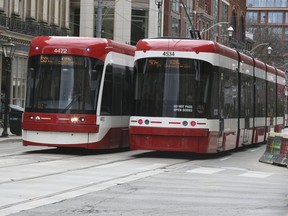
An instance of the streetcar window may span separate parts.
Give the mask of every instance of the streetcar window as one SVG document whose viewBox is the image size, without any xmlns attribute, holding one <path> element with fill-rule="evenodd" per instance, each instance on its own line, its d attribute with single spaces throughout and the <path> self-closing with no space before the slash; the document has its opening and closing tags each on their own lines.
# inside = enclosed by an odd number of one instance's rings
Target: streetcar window
<svg viewBox="0 0 288 216">
<path fill-rule="evenodd" d="M 82 56 L 42 55 L 40 56 L 33 56 L 29 58 L 28 65 L 28 77 L 27 84 L 26 111 L 54 113 L 83 113 L 91 114 L 96 112 L 96 107 L 100 82 L 104 63 L 98 60 Z"/>
<path fill-rule="evenodd" d="M 222 84 L 222 88 L 220 96 L 220 108 L 223 109 L 222 117 L 229 118 L 236 118 L 238 115 L 238 73 L 230 71 L 229 69 L 223 68 L 219 68 L 219 70 L 222 74 L 220 75 L 223 77 Z M 222 96 L 223 94 L 223 101 L 221 100 Z"/>
<path fill-rule="evenodd" d="M 280 84 L 277 84 L 277 115 L 275 116 L 284 116 L 285 110 L 284 103 L 285 105 L 285 95 L 284 90 L 285 92 L 285 86 Z"/>
<path fill-rule="evenodd" d="M 256 76 L 255 90 L 255 117 L 266 117 L 266 80 L 261 79 L 257 77 Z"/>
<path fill-rule="evenodd" d="M 133 82 L 132 75 L 132 69 L 127 66 L 118 65 L 115 64 L 111 65 L 107 65 L 105 73 L 104 85 L 102 99 L 100 115 L 131 115 L 132 109 L 133 104 L 131 103 L 132 99 L 132 80 Z"/>
<path fill-rule="evenodd" d="M 210 80 L 213 73 L 213 69 L 212 65 L 204 61 L 181 58 L 150 58 L 136 61 L 134 69 L 136 78 L 135 83 L 135 94 L 134 98 L 136 106 L 136 114 L 144 116 L 184 117 L 201 117 L 207 114 L 207 107 L 209 107 L 211 92 Z"/>
<path fill-rule="evenodd" d="M 276 99 L 277 95 L 276 88 L 276 83 L 272 82 L 268 82 L 268 86 L 267 97 L 269 99 L 267 103 L 267 113 L 268 111 L 267 116 L 270 117 L 275 117 L 276 115 Z"/>
<path fill-rule="evenodd" d="M 240 89 L 241 94 L 240 99 L 241 106 L 240 107 L 240 117 L 244 118 L 247 117 L 251 117 L 254 115 L 253 110 L 253 101 L 254 93 L 253 86 L 254 88 L 253 81 L 253 77 L 247 74 L 240 73 L 241 77 L 240 79 L 241 84 Z"/>
</svg>

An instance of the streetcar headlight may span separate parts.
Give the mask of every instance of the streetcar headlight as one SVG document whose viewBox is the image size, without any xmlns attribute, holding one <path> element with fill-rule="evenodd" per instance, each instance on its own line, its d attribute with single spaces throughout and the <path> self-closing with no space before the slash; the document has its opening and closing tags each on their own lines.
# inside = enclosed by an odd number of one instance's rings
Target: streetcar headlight
<svg viewBox="0 0 288 216">
<path fill-rule="evenodd" d="M 35 118 L 33 116 L 29 116 L 29 119 L 32 120 Z"/>
<path fill-rule="evenodd" d="M 79 121 L 80 119 L 80 122 L 84 122 L 85 120 L 85 118 L 84 117 L 80 117 Z"/>
<path fill-rule="evenodd" d="M 80 120 L 76 117 L 72 117 L 71 120 L 72 123 L 76 123 Z"/>
</svg>

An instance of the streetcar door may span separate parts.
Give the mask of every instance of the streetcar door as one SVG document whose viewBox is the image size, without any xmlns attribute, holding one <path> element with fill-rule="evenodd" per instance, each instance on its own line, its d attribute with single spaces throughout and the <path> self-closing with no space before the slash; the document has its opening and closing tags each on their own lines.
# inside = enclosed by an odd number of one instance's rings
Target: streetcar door
<svg viewBox="0 0 288 216">
<path fill-rule="evenodd" d="M 254 93 L 253 80 L 253 76 L 252 76 L 248 74 L 241 73 L 240 84 L 241 82 L 240 86 L 241 90 L 240 89 L 241 94 L 240 99 L 240 123 L 241 121 L 240 127 L 243 131 L 243 144 L 250 144 L 252 141 L 252 135 L 253 129 L 252 131 L 253 125 L 253 115 L 254 110 L 253 107 L 253 97 Z"/>
</svg>

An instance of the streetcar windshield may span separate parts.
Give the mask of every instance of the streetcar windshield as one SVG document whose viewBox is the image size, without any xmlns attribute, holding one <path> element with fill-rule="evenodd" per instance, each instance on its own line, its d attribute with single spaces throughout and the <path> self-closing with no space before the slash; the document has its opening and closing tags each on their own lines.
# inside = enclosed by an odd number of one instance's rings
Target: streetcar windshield
<svg viewBox="0 0 288 216">
<path fill-rule="evenodd" d="M 201 117 L 205 115 L 209 95 L 209 81 L 211 83 L 212 65 L 206 62 L 200 60 L 180 58 L 150 58 L 146 59 L 141 59 L 135 62 L 136 81 L 135 84 L 135 93 L 136 115 L 145 116 L 181 117 Z"/>
<path fill-rule="evenodd" d="M 103 63 L 102 61 L 82 56 L 58 55 L 41 55 L 39 56 L 34 56 L 29 58 L 28 66 L 27 89 L 26 104 L 25 111 L 32 112 L 59 113 L 70 113 L 91 114 L 96 113 L 96 108 L 100 81 L 103 69 Z"/>
</svg>

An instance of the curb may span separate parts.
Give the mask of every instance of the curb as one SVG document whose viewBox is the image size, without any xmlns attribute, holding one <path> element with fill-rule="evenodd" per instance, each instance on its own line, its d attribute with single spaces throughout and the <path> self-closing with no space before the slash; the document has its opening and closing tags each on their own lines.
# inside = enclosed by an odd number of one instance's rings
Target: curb
<svg viewBox="0 0 288 216">
<path fill-rule="evenodd" d="M 12 136 L 4 137 L 0 137 L 0 143 L 14 142 L 18 141 L 22 141 L 22 137 L 21 136 L 11 135 Z"/>
</svg>

